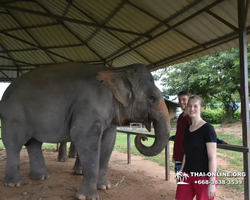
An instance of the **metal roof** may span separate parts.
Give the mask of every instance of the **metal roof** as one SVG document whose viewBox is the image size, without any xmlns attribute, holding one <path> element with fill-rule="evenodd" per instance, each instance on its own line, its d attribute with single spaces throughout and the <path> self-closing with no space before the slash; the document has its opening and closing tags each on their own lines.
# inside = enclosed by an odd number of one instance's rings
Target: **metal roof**
<svg viewBox="0 0 250 200">
<path fill-rule="evenodd" d="M 0 0 L 0 81 L 9 81 L 41 65 L 46 64 L 68 62 L 80 62 L 98 64 L 103 64 L 114 67 L 119 67 L 134 63 L 144 63 L 151 71 L 196 58 L 204 55 L 238 46 L 238 24 L 237 1 L 233 0 L 122 0 L 107 0 L 103 1 L 95 0 L 25 0 L 21 1 L 11 0 Z M 246 27 L 249 41 L 250 41 L 250 16 L 249 1 L 247 1 Z"/>
</svg>

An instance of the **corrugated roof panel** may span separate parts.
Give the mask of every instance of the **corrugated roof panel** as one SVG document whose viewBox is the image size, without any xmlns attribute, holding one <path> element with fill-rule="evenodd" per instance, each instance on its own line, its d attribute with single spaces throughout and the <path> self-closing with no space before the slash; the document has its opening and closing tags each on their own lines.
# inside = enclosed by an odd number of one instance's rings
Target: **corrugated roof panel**
<svg viewBox="0 0 250 200">
<path fill-rule="evenodd" d="M 125 55 L 127 56 L 120 57 L 116 59 L 112 62 L 112 66 L 115 67 L 123 66 L 136 63 L 145 63 L 143 64 L 147 65 L 151 63 L 149 62 L 145 59 L 135 52 L 131 52 L 129 53 Z"/>
<path fill-rule="evenodd" d="M 140 63 L 144 63 L 145 65 L 149 65 L 151 63 L 148 59 L 147 57 L 142 56 L 139 54 L 133 51 L 129 53 L 128 53 L 125 59 L 127 59 L 131 61 L 129 62 Z"/>
<path fill-rule="evenodd" d="M 208 0 L 206 1 L 198 1 L 200 2 L 196 4 L 188 9 L 183 13 L 182 13 L 175 17 L 171 19 L 168 23 L 169 25 L 173 26 L 173 25 L 181 22 L 182 20 L 183 22 L 187 20 L 187 18 L 188 18 L 193 15 L 193 18 L 196 18 L 200 15 L 198 15 L 194 16 L 195 13 L 199 12 L 201 15 L 200 10 L 205 8 L 207 6 L 217 1 L 218 0 Z M 171 4 L 176 4 L 179 2 L 173 1 L 172 0 Z M 187 0 L 182 0 L 185 1 Z"/>
<path fill-rule="evenodd" d="M 136 47 L 140 45 L 143 45 L 144 42 L 148 41 L 148 38 L 143 37 L 139 39 L 134 41 L 133 42 L 130 46 L 131 47 Z"/>
<path fill-rule="evenodd" d="M 131 2 L 135 4 L 153 15 L 163 21 L 164 20 L 168 18 L 176 12 L 180 10 L 184 7 L 191 3 L 190 1 L 186 1 L 180 0 L 171 1 L 171 3 L 167 4 L 166 5 L 166 0 L 159 0 L 155 1 L 149 0 L 132 0 Z"/>
<path fill-rule="evenodd" d="M 7 36 L 3 34 L 0 34 L 0 42 L 4 45 L 5 49 L 10 50 L 19 50 L 26 49 L 31 47 L 30 45 L 18 40 L 11 37 Z M 35 42 L 23 31 L 10 31 L 12 32 L 8 32 L 13 36 L 15 36 L 21 39 L 26 40 L 24 39 L 28 40 L 28 42 L 32 43 L 33 41 L 33 45 Z"/>
<path fill-rule="evenodd" d="M 173 59 L 173 61 L 170 60 L 165 62 L 165 63 L 159 65 L 158 67 L 154 68 L 154 70 L 158 69 L 172 65 L 177 64 L 184 62 L 189 61 L 200 56 L 208 55 L 219 51 L 225 50 L 226 47 L 228 49 L 239 46 L 238 45 L 238 39 L 234 39 L 226 44 L 222 44 L 218 46 L 214 47 L 204 50 L 200 50 L 196 53 L 192 54 L 192 55 L 181 58 L 177 58 Z M 248 35 L 247 38 L 248 41 L 250 41 L 250 35 Z M 187 53 L 186 55 L 188 55 Z"/>
<path fill-rule="evenodd" d="M 65 48 L 55 49 L 51 50 L 51 51 L 63 56 L 67 58 L 69 58 L 76 62 L 91 61 L 96 61 L 100 60 L 100 58 L 92 52 L 89 48 L 85 46 L 80 46 L 82 47 L 77 47 Z"/>
<path fill-rule="evenodd" d="M 112 52 L 116 51 L 124 45 L 120 41 L 113 37 L 108 33 L 104 30 L 102 30 L 98 32 L 98 33 L 95 37 L 90 40 L 89 45 L 95 49 L 102 57 L 106 57 L 109 56 Z"/>
<path fill-rule="evenodd" d="M 19 52 L 11 53 L 12 58 L 17 60 L 22 61 L 26 63 L 35 64 L 44 64 L 53 62 L 48 56 L 45 52 L 38 50 L 32 50 L 34 51 L 29 51 Z"/>
<path fill-rule="evenodd" d="M 158 24 L 158 21 L 157 21 L 139 10 L 128 4 L 125 4 L 120 10 L 108 23 L 110 26 L 118 28 L 132 31 L 140 33 L 143 33 L 151 29 L 149 28 Z"/>
<path fill-rule="evenodd" d="M 80 42 L 77 38 L 72 35 L 69 31 L 62 26 L 60 25 L 56 25 L 58 26 L 53 26 L 48 28 L 46 27 L 29 30 L 29 33 L 31 33 L 37 42 L 42 46 L 53 46 L 68 45 L 79 44 Z"/>
<path fill-rule="evenodd" d="M 75 8 L 75 7 L 70 6 L 66 14 L 66 18 L 67 17 L 79 20 L 83 20 L 84 22 L 88 22 L 92 23 L 93 22 L 89 17 L 85 15 L 83 11 L 79 11 L 81 10 Z"/>
<path fill-rule="evenodd" d="M 24 30 L 16 31 L 8 31 L 9 36 L 2 31 L 0 35 L 0 43 L 8 51 L 10 56 L 15 59 L 20 60 L 20 65 L 26 67 L 33 63 L 40 64 L 45 63 L 77 61 L 81 62 L 94 61 L 98 61 L 102 62 L 107 61 L 117 67 L 135 62 L 148 62 L 150 68 L 160 67 L 189 60 L 196 57 L 233 47 L 238 45 L 238 41 L 233 39 L 237 38 L 234 27 L 227 26 L 221 21 L 226 20 L 234 26 L 238 27 L 237 12 L 237 4 L 235 0 L 228 0 L 224 1 L 216 0 L 177 0 L 173 1 L 159 0 L 155 1 L 147 0 L 140 0 L 122 1 L 118 0 L 98 1 L 81 0 L 67 1 L 38 0 L 36 1 L 13 1 L 13 3 L 0 4 L 0 9 L 4 12 L 0 14 L 0 29 L 6 30 L 12 28 L 21 28 L 21 26 L 37 26 L 41 25 L 44 27 L 28 28 L 28 34 Z M 35 11 L 46 13 L 48 17 L 18 11 L 14 8 L 2 9 L 6 4 Z M 123 33 L 122 30 L 126 30 L 142 34 L 149 33 L 153 38 L 148 39 L 148 37 L 140 36 L 130 33 Z M 58 56 L 51 53 L 45 53 L 45 50 L 35 50 L 40 48 L 39 45 L 46 48 L 50 51 L 55 52 Z M 247 28 L 249 35 L 250 23 L 250 9 L 248 9 Z M 50 14 L 59 15 L 66 18 L 64 20 L 58 21 Z M 120 32 L 113 30 L 106 31 L 105 26 L 117 28 L 121 29 Z M 67 18 L 77 19 L 78 23 L 68 22 Z M 96 54 L 83 44 L 87 41 L 88 46 L 94 50 Z M 167 25 L 161 22 L 167 19 Z M 84 26 L 84 21 L 91 23 Z M 216 19 L 216 15 L 224 19 Z M 68 28 L 63 28 L 62 22 Z M 96 27 L 100 25 L 105 27 L 100 28 Z M 17 23 L 11 16 L 17 19 Z M 78 20 L 83 20 L 82 24 Z M 113 61 L 112 62 L 112 58 L 117 58 Z M 1 60 L 1 62 L 10 62 Z M 131 50 L 133 47 L 135 51 Z"/>
<path fill-rule="evenodd" d="M 228 0 L 221 3 L 215 7 L 211 8 L 210 11 L 214 13 L 223 19 L 231 23 L 233 26 L 238 27 L 238 23 L 237 6 L 237 1 L 233 0 Z"/>
<path fill-rule="evenodd" d="M 182 36 L 177 33 L 173 31 L 172 31 L 168 33 L 168 34 L 160 36 L 160 37 L 138 48 L 138 51 L 147 57 L 153 62 L 157 62 L 157 61 L 181 52 L 182 51 L 186 49 L 190 49 L 195 46 L 196 46 L 196 44 Z"/>
<path fill-rule="evenodd" d="M 51 18 L 41 16 L 27 13 L 23 12 L 14 11 L 10 10 L 11 14 L 20 22 L 22 26 L 28 26 L 45 24 L 55 22 L 55 20 Z M 38 4 L 34 2 L 22 2 L 20 1 L 13 4 L 10 4 L 16 7 L 24 8 L 27 9 L 46 13 L 43 8 L 40 7 L 39 4 Z"/>
<path fill-rule="evenodd" d="M 0 67 L 3 66 L 14 66 L 14 62 L 12 60 L 8 59 L 7 59 L 0 57 Z M 9 58 L 9 55 L 5 53 L 0 53 L 0 56 L 3 56 Z"/>
<path fill-rule="evenodd" d="M 52 13 L 56 15 L 60 15 L 63 16 L 65 11 L 66 9 L 67 11 L 67 6 L 69 4 L 65 1 L 57 0 L 50 1 L 52 0 L 38 0 L 36 1 L 47 9 Z"/>
<path fill-rule="evenodd" d="M 198 17 L 200 18 L 195 18 L 187 22 L 181 26 L 176 29 L 182 32 L 183 32 L 191 38 L 202 44 L 203 43 L 208 42 L 219 37 L 221 37 L 225 35 L 226 34 L 233 32 L 233 30 L 221 22 L 211 16 L 207 14 L 202 14 Z"/>
<path fill-rule="evenodd" d="M 104 22 L 109 16 L 117 7 L 120 3 L 122 1 L 118 0 L 100 1 L 79 0 L 76 0 L 72 2 L 75 6 L 83 11 L 87 14 L 97 22 L 99 23 L 99 24 Z M 69 16 L 76 17 L 78 18 L 76 19 L 84 19 L 85 17 L 78 12 L 74 13 L 73 14 L 71 9 L 69 15 Z"/>
<path fill-rule="evenodd" d="M 78 36 L 79 36 L 81 40 L 86 41 L 96 29 L 93 27 L 80 25 L 73 23 L 69 23 L 65 22 L 65 23 L 70 30 Z"/>
<path fill-rule="evenodd" d="M 4 81 L 5 83 L 7 81 L 8 82 L 12 81 L 9 79 L 14 79 L 18 77 L 16 76 L 18 76 L 16 71 L 2 70 L 0 71 L 4 72 L 0 74 L 2 74 L 0 77 L 0 81 L 2 82 L 3 81 L 2 78 L 6 79 L 7 77 L 7 79 L 8 80 Z"/>
<path fill-rule="evenodd" d="M 5 14 L 1 13 L 0 15 L 1 15 L 0 28 L 1 30 L 12 29 L 10 28 L 20 27 L 20 25 L 12 18 L 10 14 Z"/>
<path fill-rule="evenodd" d="M 127 44 L 134 40 L 138 38 L 138 36 L 130 34 L 120 32 L 114 31 L 109 31 L 111 32 L 123 42 Z M 143 37 L 142 37 L 138 40 L 137 45 L 138 43 L 138 42 L 142 42 L 146 40 L 147 39 L 149 38 Z"/>
<path fill-rule="evenodd" d="M 120 10 L 108 23 L 109 26 L 132 31 L 139 33 L 143 33 L 149 30 L 151 26 L 155 26 L 159 22 L 154 19 L 130 5 L 126 3 Z M 138 36 L 131 34 L 122 33 L 117 31 L 112 31 L 113 35 L 114 34 L 120 39 L 124 42 L 127 43 L 131 42 L 133 40 L 138 37 Z M 131 19 L 132 16 L 132 21 Z M 147 23 L 144 22 L 146 21 Z"/>
</svg>

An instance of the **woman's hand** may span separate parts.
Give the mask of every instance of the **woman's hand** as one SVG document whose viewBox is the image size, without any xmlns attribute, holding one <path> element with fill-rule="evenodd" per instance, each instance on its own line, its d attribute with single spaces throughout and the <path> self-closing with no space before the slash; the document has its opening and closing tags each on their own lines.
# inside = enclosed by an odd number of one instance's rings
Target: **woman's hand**
<svg viewBox="0 0 250 200">
<path fill-rule="evenodd" d="M 209 183 L 207 192 L 208 194 L 208 198 L 211 199 L 216 196 L 216 186 L 214 184 L 210 184 Z"/>
</svg>

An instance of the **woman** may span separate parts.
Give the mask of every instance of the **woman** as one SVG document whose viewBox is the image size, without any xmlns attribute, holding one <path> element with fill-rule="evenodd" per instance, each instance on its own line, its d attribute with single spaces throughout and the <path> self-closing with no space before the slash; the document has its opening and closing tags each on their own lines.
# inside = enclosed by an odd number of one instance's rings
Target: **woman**
<svg viewBox="0 0 250 200">
<path fill-rule="evenodd" d="M 213 126 L 208 123 L 201 118 L 201 112 L 203 109 L 203 101 L 201 97 L 195 95 L 195 96 L 190 97 L 187 106 L 187 112 L 190 118 L 192 123 L 186 128 L 183 141 L 183 145 L 185 153 L 183 160 L 182 168 L 184 172 L 188 174 L 188 176 L 185 176 L 185 184 L 178 184 L 177 189 L 176 196 L 176 200 L 193 200 L 195 195 L 197 200 L 206 200 L 211 199 L 213 200 L 216 194 L 216 184 L 215 186 L 216 177 L 212 176 L 206 176 L 209 174 L 216 174 L 217 166 L 216 158 L 217 148 L 217 137 Z"/>
</svg>

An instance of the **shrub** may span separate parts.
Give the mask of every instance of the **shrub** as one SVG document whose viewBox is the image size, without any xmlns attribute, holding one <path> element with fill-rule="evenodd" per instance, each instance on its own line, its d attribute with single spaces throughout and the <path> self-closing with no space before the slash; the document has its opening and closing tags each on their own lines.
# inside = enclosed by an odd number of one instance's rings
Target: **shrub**
<svg viewBox="0 0 250 200">
<path fill-rule="evenodd" d="M 238 110 L 234 113 L 233 118 L 234 119 L 241 119 L 241 112 Z"/>
<path fill-rule="evenodd" d="M 223 119 L 223 110 L 221 109 L 205 109 L 204 111 L 203 109 L 201 116 L 202 114 L 202 118 L 206 121 L 211 124 L 221 124 Z"/>
</svg>

